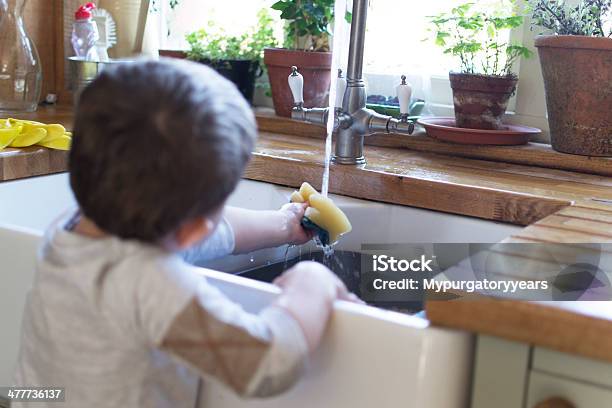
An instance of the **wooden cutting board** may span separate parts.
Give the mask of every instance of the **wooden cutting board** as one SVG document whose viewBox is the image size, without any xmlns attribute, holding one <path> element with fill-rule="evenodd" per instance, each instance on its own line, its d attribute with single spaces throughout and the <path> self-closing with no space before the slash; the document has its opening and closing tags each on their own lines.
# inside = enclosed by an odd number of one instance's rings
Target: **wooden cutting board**
<svg viewBox="0 0 612 408">
<path fill-rule="evenodd" d="M 22 178 L 61 172 L 66 171 L 68 162 L 68 151 L 53 150 L 38 146 L 23 148 L 7 148 L 0 151 L 0 182 Z"/>
</svg>

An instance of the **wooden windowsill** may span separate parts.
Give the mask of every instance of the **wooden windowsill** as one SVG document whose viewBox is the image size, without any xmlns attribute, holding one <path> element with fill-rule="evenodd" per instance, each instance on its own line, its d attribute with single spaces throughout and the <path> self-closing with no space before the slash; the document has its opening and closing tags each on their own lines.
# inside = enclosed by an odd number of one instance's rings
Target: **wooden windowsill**
<svg viewBox="0 0 612 408">
<path fill-rule="evenodd" d="M 550 145 L 538 143 L 531 143 L 521 146 L 482 146 L 454 144 L 438 141 L 428 137 L 422 128 L 418 127 L 413 135 L 409 136 L 397 134 L 376 135 L 365 138 L 365 144 L 373 146 L 409 149 L 429 153 L 434 153 L 452 156 L 555 169 L 605 176 L 612 176 L 612 158 L 579 156 L 562 153 L 553 150 Z M 260 130 L 277 133 L 325 139 L 326 134 L 324 128 L 315 125 L 294 121 L 290 119 L 276 116 L 270 109 L 257 109 L 257 119 Z"/>
<path fill-rule="evenodd" d="M 590 157 L 565 154 L 553 150 L 548 144 L 532 143 L 522 146 L 474 146 L 454 144 L 437 141 L 426 136 L 422 129 L 417 129 L 414 135 L 408 136 L 396 134 L 376 135 L 366 138 L 365 143 L 372 146 L 397 148 L 442 155 L 545 168 L 556 169 L 612 177 L 612 158 Z M 258 124 L 261 131 L 296 136 L 325 139 L 325 128 L 276 116 L 271 109 L 257 108 L 256 113 Z M 61 105 L 57 106 L 41 106 L 37 112 L 20 115 L 20 118 L 40 121 L 46 123 L 59 123 L 71 130 L 73 122 L 73 110 L 71 105 Z M 20 178 L 34 175 L 45 174 L 44 169 L 37 166 L 37 171 L 31 174 L 22 173 L 5 172 L 4 179 Z M 4 157 L 11 156 L 15 160 L 19 149 L 7 149 L 2 152 Z M 32 160 L 32 153 L 35 149 L 27 149 L 28 160 Z M 58 171 L 58 168 L 53 168 L 49 173 Z M 59 156 L 64 153 L 58 152 L 54 156 Z M 39 149 L 43 154 L 45 149 Z"/>
</svg>

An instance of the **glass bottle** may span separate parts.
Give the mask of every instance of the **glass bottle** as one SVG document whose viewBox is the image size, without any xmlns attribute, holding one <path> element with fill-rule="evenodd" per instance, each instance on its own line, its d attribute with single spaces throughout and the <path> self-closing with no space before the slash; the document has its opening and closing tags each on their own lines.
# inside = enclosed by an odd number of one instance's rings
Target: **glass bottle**
<svg viewBox="0 0 612 408">
<path fill-rule="evenodd" d="M 0 112 L 31 112 L 36 110 L 41 93 L 42 75 L 42 69 L 38 53 L 34 44 L 25 31 L 22 15 L 26 0 L 0 0 Z"/>
</svg>

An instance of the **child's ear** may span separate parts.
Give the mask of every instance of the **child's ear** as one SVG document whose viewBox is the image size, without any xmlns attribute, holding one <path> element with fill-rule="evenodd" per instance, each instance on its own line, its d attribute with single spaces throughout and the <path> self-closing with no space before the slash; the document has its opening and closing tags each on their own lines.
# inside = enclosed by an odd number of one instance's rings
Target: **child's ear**
<svg viewBox="0 0 612 408">
<path fill-rule="evenodd" d="M 199 217 L 184 223 L 175 233 L 175 240 L 176 244 L 180 250 L 186 249 L 198 242 L 202 240 L 213 231 L 215 226 L 213 221 L 206 217 Z"/>
</svg>

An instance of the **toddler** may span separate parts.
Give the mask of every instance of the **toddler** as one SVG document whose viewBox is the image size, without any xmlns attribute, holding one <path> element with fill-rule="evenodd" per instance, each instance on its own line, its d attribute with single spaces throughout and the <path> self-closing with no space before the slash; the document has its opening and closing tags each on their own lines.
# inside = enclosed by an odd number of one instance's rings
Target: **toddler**
<svg viewBox="0 0 612 408">
<path fill-rule="evenodd" d="M 48 406 L 77 407 L 195 407 L 201 377 L 219 380 L 242 396 L 266 397 L 287 390 L 299 377 L 306 355 L 318 345 L 335 299 L 355 299 L 329 270 L 317 263 L 300 263 L 276 281 L 283 291 L 274 303 L 256 315 L 247 313 L 210 284 L 188 263 L 285 244 L 303 244 L 311 237 L 299 226 L 306 205 L 293 203 L 277 211 L 254 211 L 225 207 L 225 201 L 238 183 L 255 143 L 256 127 L 252 111 L 233 85 L 210 69 L 191 62 L 163 60 L 159 62 L 137 62 L 106 70 L 83 92 L 76 113 L 69 166 L 71 186 L 79 206 L 49 228 L 40 252 L 35 281 L 27 300 L 15 385 L 66 387 L 66 403 Z M 44 403 L 32 403 L 33 407 L 45 407 Z"/>
</svg>

